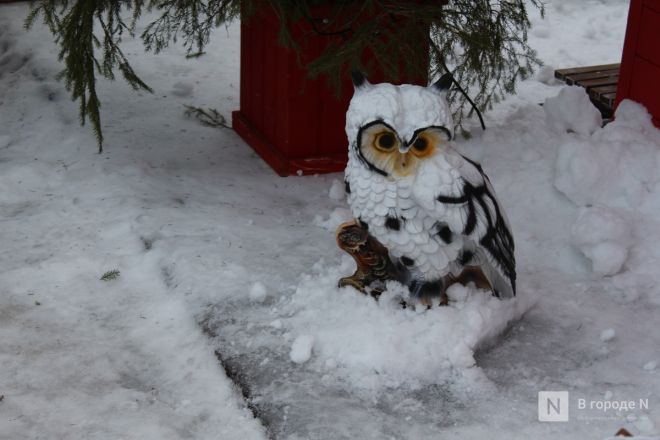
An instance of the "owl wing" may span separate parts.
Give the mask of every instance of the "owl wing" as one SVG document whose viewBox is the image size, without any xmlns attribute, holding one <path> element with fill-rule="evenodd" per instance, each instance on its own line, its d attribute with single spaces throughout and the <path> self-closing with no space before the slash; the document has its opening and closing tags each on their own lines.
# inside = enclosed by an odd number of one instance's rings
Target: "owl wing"
<svg viewBox="0 0 660 440">
<path fill-rule="evenodd" d="M 451 150 L 448 154 L 431 161 L 419 171 L 413 192 L 413 196 L 430 217 L 438 221 L 438 231 L 444 231 L 446 240 L 446 229 L 449 228 L 452 234 L 462 236 L 465 244 L 462 252 L 456 262 L 458 266 L 475 265 L 480 266 L 492 285 L 496 296 L 515 297 L 516 282 L 514 242 L 506 215 L 500 207 L 489 179 L 479 164 Z"/>
</svg>

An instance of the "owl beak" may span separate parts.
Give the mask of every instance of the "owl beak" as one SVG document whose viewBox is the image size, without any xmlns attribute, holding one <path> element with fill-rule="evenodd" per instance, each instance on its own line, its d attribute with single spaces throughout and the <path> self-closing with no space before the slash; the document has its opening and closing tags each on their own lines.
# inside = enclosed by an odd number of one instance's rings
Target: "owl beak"
<svg viewBox="0 0 660 440">
<path fill-rule="evenodd" d="M 402 143 L 399 148 L 399 152 L 403 154 L 407 153 L 409 151 L 410 147 L 407 143 Z"/>
</svg>

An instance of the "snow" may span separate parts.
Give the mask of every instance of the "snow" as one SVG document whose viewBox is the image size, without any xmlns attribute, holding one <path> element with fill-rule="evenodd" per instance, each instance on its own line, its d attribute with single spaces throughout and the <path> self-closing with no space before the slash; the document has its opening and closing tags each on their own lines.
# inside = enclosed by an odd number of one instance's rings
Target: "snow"
<svg viewBox="0 0 660 440">
<path fill-rule="evenodd" d="M 562 88 L 557 96 L 545 99 L 544 108 L 546 116 L 546 121 L 550 128 L 560 134 L 567 132 L 572 132 L 584 135 L 589 135 L 602 126 L 602 118 L 600 112 L 593 106 L 585 89 L 577 86 L 568 86 Z"/>
<path fill-rule="evenodd" d="M 610 328 L 603 330 L 600 335 L 600 340 L 604 342 L 606 342 L 610 341 L 615 338 L 616 333 L 614 329 Z"/>
<path fill-rule="evenodd" d="M 314 336 L 310 335 L 299 335 L 293 342 L 290 353 L 290 360 L 298 364 L 302 364 L 306 362 L 310 359 L 312 355 L 312 351 L 314 344 Z"/>
<path fill-rule="evenodd" d="M 268 295 L 267 288 L 263 283 L 259 282 L 255 282 L 251 287 L 249 293 L 249 297 L 251 301 L 260 303 L 265 301 Z"/>
<path fill-rule="evenodd" d="M 591 207 L 581 209 L 571 231 L 571 236 L 575 245 L 592 261 L 594 274 L 603 275 L 613 275 L 619 272 L 628 256 L 632 239 L 632 230 L 630 221 L 613 209 L 605 207 Z"/>
<path fill-rule="evenodd" d="M 616 62 L 622 47 L 628 3 L 622 0 L 548 1 L 547 19 L 534 15 L 530 41 L 547 67 L 484 115 L 489 129 L 456 142 L 460 151 L 482 163 L 510 220 L 517 247 L 519 294 L 514 301 L 498 301 L 470 286 L 449 288 L 450 306 L 427 310 L 398 308 L 398 296 L 406 294 L 393 283 L 378 302 L 335 283 L 354 270 L 353 262 L 336 247 L 333 229 L 350 215 L 341 191 L 343 175 L 278 178 L 232 131 L 208 128 L 185 116 L 183 104 L 216 108 L 225 116 L 238 107 L 238 25 L 216 31 L 205 57 L 187 60 L 181 47 L 145 57 L 139 43 L 127 39 L 125 51 L 156 94 L 133 93 L 124 83 L 99 81 L 107 152 L 98 156 L 90 127 L 78 127 L 77 105 L 54 77 L 61 68 L 49 35 L 41 26 L 26 34 L 21 27 L 27 4 L 0 4 L 0 333 L 0 438 L 203 439 L 485 438 L 606 439 L 624 426 L 638 438 L 660 438 L 660 382 L 657 375 L 660 242 L 660 131 L 654 128 L 644 107 L 623 101 L 612 124 L 596 128 L 582 97 L 559 98 L 553 117 L 563 128 L 548 123 L 546 99 L 568 93 L 552 76 L 552 68 Z M 568 390 L 572 399 L 568 423 L 538 423 L 536 394 L 542 390 Z M 606 413 L 576 411 L 578 398 L 625 401 L 649 399 L 648 408 Z M 101 274 L 116 267 L 122 273 L 116 281 L 100 282 Z M 581 106 L 573 122 L 561 117 Z M 601 332 L 610 328 L 616 337 L 601 340 Z"/>
<path fill-rule="evenodd" d="M 357 294 L 353 288 L 336 288 L 338 278 L 352 271 L 353 261 L 346 257 L 340 266 L 322 270 L 318 273 L 304 277 L 282 313 L 291 317 L 283 320 L 284 328 L 292 332 L 302 330 L 314 336 L 315 366 L 320 369 L 326 361 L 332 361 L 352 387 L 370 390 L 403 386 L 418 388 L 459 376 L 474 374 L 475 367 L 474 350 L 492 342 L 513 321 L 517 320 L 530 306 L 528 297 L 502 301 L 495 298 L 488 292 L 460 286 L 453 287 L 449 293 L 454 300 L 449 307 L 422 308 L 402 310 L 399 302 L 407 295 L 403 287 L 395 282 L 388 283 L 388 289 L 376 302 L 371 297 Z M 297 344 L 302 344 L 299 337 L 293 342 L 292 359 Z"/>
<path fill-rule="evenodd" d="M 339 179 L 334 179 L 329 190 L 329 194 L 330 199 L 337 200 L 343 200 L 345 196 L 345 190 L 344 185 Z"/>
<path fill-rule="evenodd" d="M 647 371 L 651 372 L 655 371 L 658 365 L 658 362 L 656 361 L 650 361 L 645 364 L 644 363 L 643 369 Z"/>
</svg>

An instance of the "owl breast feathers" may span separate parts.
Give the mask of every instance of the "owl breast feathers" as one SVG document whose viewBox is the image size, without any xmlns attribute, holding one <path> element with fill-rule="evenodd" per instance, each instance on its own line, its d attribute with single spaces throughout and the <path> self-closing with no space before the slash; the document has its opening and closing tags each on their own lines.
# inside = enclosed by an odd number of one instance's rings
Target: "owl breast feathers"
<svg viewBox="0 0 660 440">
<path fill-rule="evenodd" d="M 384 84 L 371 85 L 363 77 L 354 76 L 355 92 L 347 114 L 346 129 L 349 141 L 349 158 L 345 178 L 349 204 L 353 214 L 371 234 L 387 248 L 394 263 L 400 267 L 412 295 L 426 295 L 431 290 L 448 287 L 444 280 L 476 268 L 484 275 L 495 297 L 513 297 L 516 290 L 514 243 L 506 215 L 500 207 L 491 183 L 479 164 L 458 153 L 452 145 L 453 123 L 445 97 L 451 78 L 444 77 L 437 83 L 428 87 Z"/>
</svg>

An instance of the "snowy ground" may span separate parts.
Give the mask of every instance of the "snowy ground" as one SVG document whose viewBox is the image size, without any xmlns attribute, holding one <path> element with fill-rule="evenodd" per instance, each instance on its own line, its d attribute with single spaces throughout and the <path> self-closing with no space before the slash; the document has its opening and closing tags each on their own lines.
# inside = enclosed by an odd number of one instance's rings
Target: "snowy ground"
<svg viewBox="0 0 660 440">
<path fill-rule="evenodd" d="M 579 93 L 568 90 L 542 107 L 537 104 L 563 90 L 551 78 L 552 68 L 619 61 L 628 2 L 611 0 L 549 1 L 546 21 L 535 18 L 530 40 L 548 66 L 520 87 L 519 92 L 487 115 L 489 130 L 460 145 L 463 151 L 483 163 L 511 220 L 517 244 L 520 295 L 516 302 L 500 302 L 466 289 L 455 289 L 452 307 L 421 312 L 398 309 L 391 293 L 379 303 L 333 285 L 351 270 L 350 261 L 335 247 L 333 229 L 346 214 L 346 204 L 337 188 L 341 175 L 279 178 L 231 131 L 207 128 L 184 116 L 182 104 L 216 108 L 225 115 L 238 106 L 238 27 L 218 30 L 205 58 L 186 61 L 177 48 L 158 56 L 142 56 L 139 43 L 126 44 L 138 71 L 157 92 L 138 96 L 122 83 L 101 83 L 107 153 L 98 156 L 90 129 L 78 127 L 77 108 L 54 78 L 59 68 L 49 33 L 38 27 L 26 35 L 20 26 L 27 8 L 24 4 L 0 5 L 0 333 L 0 438 L 133 439 L 223 439 L 462 438 L 603 439 L 624 426 L 637 435 L 660 435 L 660 335 L 656 333 L 660 302 L 660 223 L 660 133 L 650 125 L 642 108 L 626 103 L 614 124 L 598 129 Z M 537 422 L 537 392 L 569 390 L 572 417 L 568 423 Z M 648 399 L 648 408 L 626 410 L 578 409 L 579 398 L 599 404 Z M 99 281 L 100 275 L 114 268 L 122 273 L 115 281 Z"/>
</svg>

